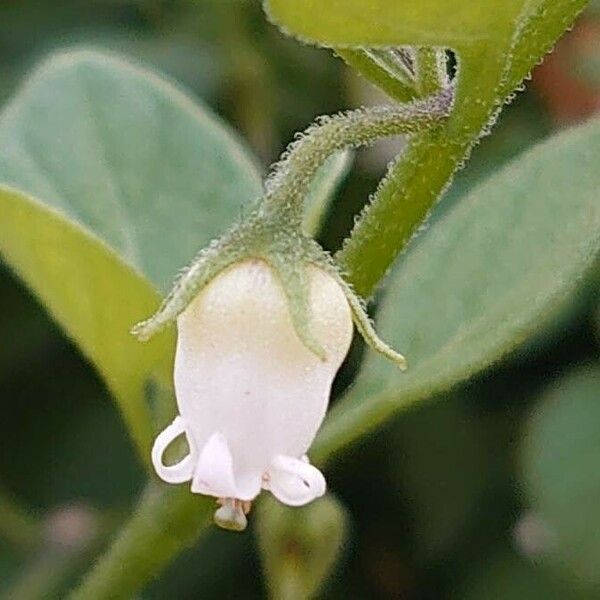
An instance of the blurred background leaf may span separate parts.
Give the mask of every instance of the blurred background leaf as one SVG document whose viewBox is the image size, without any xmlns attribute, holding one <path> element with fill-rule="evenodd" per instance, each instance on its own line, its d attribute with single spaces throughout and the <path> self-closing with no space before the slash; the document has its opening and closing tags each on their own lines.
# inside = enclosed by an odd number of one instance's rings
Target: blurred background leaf
<svg viewBox="0 0 600 600">
<path fill-rule="evenodd" d="M 348 532 L 348 515 L 339 501 L 329 493 L 306 506 L 294 509 L 283 505 L 271 497 L 262 498 L 257 507 L 256 528 L 269 597 L 275 599 L 298 600 L 315 597 L 333 574 L 334 568 L 342 553 Z"/>
<path fill-rule="evenodd" d="M 303 220 L 303 228 L 305 232 L 316 237 L 321 231 L 330 210 L 336 194 L 343 180 L 347 175 L 352 164 L 353 156 L 351 152 L 344 151 L 329 158 L 324 165 L 320 168 L 310 186 L 305 203 L 305 208 Z"/>
<path fill-rule="evenodd" d="M 4 261 L 27 283 L 53 316 L 97 367 L 116 397 L 129 430 L 140 451 L 149 449 L 153 431 L 152 416 L 144 399 L 144 385 L 156 369 L 157 376 L 167 381 L 173 340 L 166 337 L 154 342 L 143 351 L 128 333 L 129 325 L 142 306 L 151 311 L 157 300 L 157 295 L 151 286 L 129 268 L 107 247 L 95 237 L 34 199 L 9 188 L 0 188 L 0 253 Z"/>
<path fill-rule="evenodd" d="M 508 550 L 495 556 L 467 581 L 456 596 L 456 600 L 478 600 L 482 598 L 489 600 L 547 600 L 551 599 L 576 600 L 592 600 L 570 589 L 567 585 L 550 572 L 537 568 Z"/>
<path fill-rule="evenodd" d="M 597 475 L 600 456 L 600 366 L 590 365 L 566 374 L 553 383 L 540 399 L 529 421 L 523 451 L 523 481 L 533 510 L 548 532 L 548 546 L 542 549 L 545 559 L 572 577 L 575 584 L 596 592 L 600 591 L 600 516 L 598 512 L 600 501 L 600 481 Z"/>
<path fill-rule="evenodd" d="M 75 50 L 51 58 L 34 73 L 0 117 L 0 180 L 32 195 L 77 221 L 107 243 L 132 267 L 144 275 L 162 293 L 169 289 L 175 273 L 189 262 L 195 253 L 239 216 L 242 207 L 259 196 L 261 188 L 260 176 L 251 158 L 222 123 L 168 82 L 107 54 Z"/>
</svg>

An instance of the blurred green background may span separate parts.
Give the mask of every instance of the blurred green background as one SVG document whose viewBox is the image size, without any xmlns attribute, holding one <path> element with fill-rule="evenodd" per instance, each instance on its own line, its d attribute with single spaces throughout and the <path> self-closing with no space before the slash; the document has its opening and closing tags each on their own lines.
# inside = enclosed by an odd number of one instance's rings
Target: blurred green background
<svg viewBox="0 0 600 600">
<path fill-rule="evenodd" d="M 351 535 L 334 573 L 321 593 L 322 598 L 491 599 L 515 600 L 600 598 L 600 367 L 598 350 L 600 322 L 600 270 L 595 268 L 536 335 L 505 360 L 464 385 L 400 416 L 376 435 L 358 444 L 333 466 L 329 484 L 351 513 Z M 0 504 L 13 527 L 0 532 L 0 598 L 61 598 L 63 588 L 82 571 L 132 505 L 143 484 L 143 474 L 116 409 L 95 373 L 19 282 L 0 265 L 0 492 L 7 500 L 25 508 L 24 515 Z M 266 22 L 258 1 L 224 0 L 173 1 L 67 0 L 61 1 L 3 0 L 0 5 L 0 101 L 6 102 L 27 70 L 49 51 L 85 42 L 130 56 L 169 74 L 212 107 L 241 133 L 267 168 L 295 134 L 318 115 L 386 100 L 327 51 L 299 45 Z M 481 177 L 557 129 L 586 119 L 600 108 L 600 9 L 593 5 L 503 115 L 492 136 L 483 141 L 432 218 L 437 218 Z M 253 537 L 214 530 L 155 580 L 143 598 L 261 598 L 266 596 Z M 337 249 L 358 210 L 375 187 L 398 145 L 385 143 L 359 155 L 332 208 L 321 238 L 326 248 Z M 358 346 L 337 382 L 338 392 L 349 383 L 362 352 Z M 37 549 L 40 534 L 64 540 L 49 556 Z M 66 560 L 70 543 L 76 546 L 80 535 L 88 550 Z M 36 586 L 52 591 L 36 596 Z"/>
</svg>

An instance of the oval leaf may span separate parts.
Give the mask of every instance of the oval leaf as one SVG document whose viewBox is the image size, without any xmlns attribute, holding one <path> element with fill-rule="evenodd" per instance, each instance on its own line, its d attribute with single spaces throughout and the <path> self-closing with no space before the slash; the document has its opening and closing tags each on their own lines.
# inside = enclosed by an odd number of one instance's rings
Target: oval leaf
<svg viewBox="0 0 600 600">
<path fill-rule="evenodd" d="M 270 18 L 285 31 L 306 41 L 329 46 L 381 46 L 428 45 L 458 48 L 475 45 L 479 42 L 501 35 L 505 25 L 513 25 L 528 0 L 489 0 L 485 2 L 474 2 L 470 0 L 457 0 L 450 5 L 446 0 L 421 0 L 414 2 L 403 0 L 301 0 L 266 0 L 265 9 Z"/>
<path fill-rule="evenodd" d="M 58 54 L 40 66 L 0 117 L 0 182 L 20 189 L 78 222 L 103 240 L 127 262 L 163 291 L 168 289 L 177 271 L 188 263 L 195 253 L 240 215 L 241 207 L 261 194 L 260 177 L 250 157 L 221 121 L 166 80 L 107 54 L 81 50 Z"/>
<path fill-rule="evenodd" d="M 448 387 L 496 361 L 535 331 L 540 322 L 574 286 L 591 263 L 599 245 L 600 229 L 600 203 L 597 196 L 600 183 L 600 121 L 596 121 L 554 137 L 527 152 L 477 187 L 444 218 L 436 222 L 414 249 L 400 263 L 391 276 L 379 313 L 378 327 L 384 339 L 407 356 L 409 369 L 404 375 L 372 352 L 368 354 L 355 386 L 332 412 L 319 441 L 321 452 L 328 451 L 372 428 L 401 407 Z"/>
<path fill-rule="evenodd" d="M 57 212 L 20 192 L 0 186 L 0 256 L 28 285 L 50 313 L 95 364 L 118 400 L 121 411 L 133 438 L 146 458 L 153 430 L 152 418 L 144 399 L 146 382 L 155 378 L 166 380 L 172 355 L 173 335 L 164 336 L 143 347 L 128 332 L 130 325 L 143 310 L 152 310 L 159 297 L 149 282 L 132 270 L 103 242 Z"/>
</svg>

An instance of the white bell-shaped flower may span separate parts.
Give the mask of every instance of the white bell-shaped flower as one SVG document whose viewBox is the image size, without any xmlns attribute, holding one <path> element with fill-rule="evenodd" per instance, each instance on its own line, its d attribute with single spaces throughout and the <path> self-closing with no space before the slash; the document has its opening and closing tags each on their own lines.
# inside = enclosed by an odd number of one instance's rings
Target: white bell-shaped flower
<svg viewBox="0 0 600 600">
<path fill-rule="evenodd" d="M 333 379 L 350 346 L 353 327 L 351 311 L 343 290 L 333 277 L 318 267 L 307 266 L 311 315 L 310 331 L 325 352 L 326 359 L 322 360 L 302 344 L 292 323 L 285 291 L 275 273 L 264 261 L 246 260 L 226 270 L 207 285 L 178 318 L 178 336 L 174 376 L 179 415 L 157 438 L 152 453 L 153 464 L 159 476 L 168 483 L 191 481 L 192 492 L 218 497 L 223 501 L 250 502 L 264 489 L 268 489 L 283 503 L 298 507 L 324 494 L 326 485 L 322 473 L 308 462 L 306 454 L 325 415 Z M 178 464 L 164 465 L 163 455 L 168 445 L 182 433 L 186 436 L 190 451 Z"/>
</svg>

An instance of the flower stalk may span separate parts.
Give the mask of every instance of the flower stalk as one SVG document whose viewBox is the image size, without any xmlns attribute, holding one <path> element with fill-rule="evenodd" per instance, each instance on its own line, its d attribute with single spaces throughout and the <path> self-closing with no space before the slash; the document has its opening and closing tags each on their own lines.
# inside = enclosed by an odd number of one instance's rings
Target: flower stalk
<svg viewBox="0 0 600 600">
<path fill-rule="evenodd" d="M 272 211 L 283 212 L 292 219 L 292 223 L 297 223 L 302 216 L 303 204 L 309 186 L 317 171 L 332 154 L 345 149 L 369 146 L 384 138 L 400 135 L 411 135 L 430 128 L 448 117 L 451 111 L 453 95 L 451 87 L 447 87 L 434 96 L 407 104 L 363 108 L 329 116 L 323 116 L 302 133 L 298 135 L 298 139 L 290 145 L 280 161 L 275 164 L 265 184 L 266 193 L 260 208 L 264 215 Z"/>
</svg>

